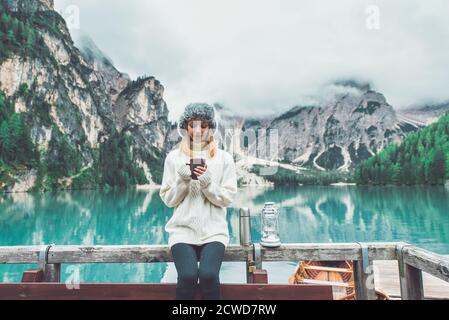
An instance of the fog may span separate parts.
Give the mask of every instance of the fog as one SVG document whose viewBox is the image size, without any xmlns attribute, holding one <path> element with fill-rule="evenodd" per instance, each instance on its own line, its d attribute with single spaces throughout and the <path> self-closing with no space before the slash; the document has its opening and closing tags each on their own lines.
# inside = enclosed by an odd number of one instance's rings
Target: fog
<svg viewBox="0 0 449 320">
<path fill-rule="evenodd" d="M 143 74 L 155 76 L 165 87 L 165 99 L 170 107 L 170 120 L 175 120 L 189 102 L 220 103 L 242 115 L 262 115 L 285 111 L 296 105 L 307 103 L 312 97 L 320 95 L 326 85 L 338 79 L 355 79 L 371 83 L 373 88 L 385 94 L 389 103 L 398 109 L 406 106 L 425 103 L 436 103 L 448 100 L 449 64 L 449 2 L 445 0 L 402 0 L 386 1 L 341 0 L 337 1 L 273 0 L 188 0 L 133 0 L 121 1 L 99 0 L 56 0 L 56 10 L 67 16 L 79 12 L 79 24 L 70 24 L 71 32 L 89 35 L 114 63 L 118 69 L 134 78 Z"/>
</svg>

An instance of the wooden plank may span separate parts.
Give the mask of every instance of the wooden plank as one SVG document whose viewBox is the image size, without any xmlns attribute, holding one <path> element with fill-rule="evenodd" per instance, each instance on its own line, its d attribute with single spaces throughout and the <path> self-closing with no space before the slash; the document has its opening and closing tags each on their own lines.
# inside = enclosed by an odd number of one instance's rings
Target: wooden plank
<svg viewBox="0 0 449 320">
<path fill-rule="evenodd" d="M 303 279 L 301 283 L 307 284 L 311 284 L 328 285 L 340 287 L 349 287 L 349 284 L 344 282 L 340 282 L 321 280 L 307 279 Z"/>
<path fill-rule="evenodd" d="M 306 260 L 319 261 L 333 261 L 354 260 L 358 260 L 361 258 L 360 249 L 360 244 L 356 243 L 333 243 L 311 244 L 284 244 L 277 248 L 272 248 L 262 247 L 262 255 L 263 261 L 302 261 Z M 365 243 L 368 247 L 370 260 L 396 260 L 396 249 L 397 243 Z"/>
<path fill-rule="evenodd" d="M 39 253 L 42 246 L 11 246 L 7 247 L 0 247 L 0 264 L 29 264 L 38 263 L 39 259 Z"/>
<path fill-rule="evenodd" d="M 64 284 L 42 283 L 24 283 L 20 284 L 2 283 L 0 286 L 0 300 L 175 300 L 176 284 L 103 284 L 81 283 L 79 289 L 69 290 Z M 332 286 L 310 285 L 283 285 L 261 284 L 221 284 L 222 300 L 333 300 Z M 199 294 L 196 295 L 198 300 Z"/>
<path fill-rule="evenodd" d="M 55 246 L 50 249 L 48 260 L 49 263 L 140 263 L 163 262 L 174 262 L 168 246 L 164 245 L 163 246 L 157 245 L 137 246 L 94 246 L 90 247 L 82 246 Z M 246 261 L 247 253 L 252 247 L 243 247 L 239 245 L 229 245 L 226 249 L 223 261 Z"/>
<path fill-rule="evenodd" d="M 69 263 L 135 263 L 168 262 L 173 262 L 168 246 L 164 245 L 104 246 L 57 246 L 50 247 L 48 258 L 48 264 Z M 261 248 L 263 261 L 300 261 L 304 260 L 327 261 L 358 260 L 360 256 L 360 246 L 356 243 L 338 243 L 304 244 L 286 243 L 277 248 Z M 17 264 L 38 262 L 38 257 L 41 246 L 33 246 L 31 247 L 0 247 L 0 263 Z M 396 243 L 367 243 L 371 260 L 396 260 Z M 227 247 L 223 261 L 246 261 L 247 254 L 251 247 L 243 247 L 234 243 Z"/>
<path fill-rule="evenodd" d="M 253 283 L 260 284 L 268 284 L 268 275 L 267 270 L 260 269 L 256 269 L 253 273 Z"/>
<path fill-rule="evenodd" d="M 35 283 L 42 282 L 44 278 L 44 273 L 42 269 L 38 269 L 34 270 L 30 270 L 26 271 L 22 274 L 22 278 L 21 282 L 24 283 Z"/>
<path fill-rule="evenodd" d="M 406 246 L 403 250 L 403 258 L 405 263 L 432 275 L 449 283 L 449 258 L 445 257 L 445 256 L 434 253 L 427 250 L 411 246 Z"/>
<path fill-rule="evenodd" d="M 352 273 L 353 271 L 351 269 L 341 268 L 325 267 L 321 266 L 305 266 L 304 269 L 309 270 L 322 271 L 333 272 L 348 273 Z"/>
<path fill-rule="evenodd" d="M 376 290 L 381 290 L 391 296 L 400 297 L 400 293 L 399 270 L 397 261 L 374 261 Z M 449 299 L 449 283 L 424 272 L 422 272 L 424 292 L 425 294 L 425 299 Z"/>
<path fill-rule="evenodd" d="M 55 246 L 51 248 L 48 257 L 48 263 L 125 263 L 131 262 L 136 263 L 165 262 L 172 262 L 172 258 L 168 246 L 153 245 L 143 246 L 135 245 L 127 246 L 123 246 Z"/>
</svg>

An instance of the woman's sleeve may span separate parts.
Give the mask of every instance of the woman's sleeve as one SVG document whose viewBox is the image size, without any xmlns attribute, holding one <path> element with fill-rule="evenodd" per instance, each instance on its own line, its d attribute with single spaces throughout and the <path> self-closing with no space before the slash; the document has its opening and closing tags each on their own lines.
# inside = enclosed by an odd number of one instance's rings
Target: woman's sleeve
<svg viewBox="0 0 449 320">
<path fill-rule="evenodd" d="M 174 163 L 167 157 L 164 163 L 164 170 L 162 183 L 159 194 L 162 200 L 168 208 L 173 208 L 180 204 L 188 193 L 189 192 L 190 176 L 190 170 L 187 166 L 176 168 L 174 167 Z"/>
<path fill-rule="evenodd" d="M 221 183 L 217 184 L 216 182 L 212 181 L 210 172 L 206 171 L 203 175 L 198 177 L 198 179 L 200 182 L 201 189 L 203 193 L 210 202 L 217 206 L 224 207 L 228 207 L 234 200 L 237 193 L 237 181 L 235 164 L 232 156 L 225 161 L 224 168 L 222 175 Z"/>
</svg>

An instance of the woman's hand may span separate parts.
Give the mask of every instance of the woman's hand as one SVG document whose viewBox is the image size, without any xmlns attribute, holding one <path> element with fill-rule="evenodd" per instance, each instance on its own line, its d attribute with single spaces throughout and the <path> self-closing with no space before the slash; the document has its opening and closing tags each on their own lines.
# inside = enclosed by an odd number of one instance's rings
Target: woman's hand
<svg viewBox="0 0 449 320">
<path fill-rule="evenodd" d="M 202 176 L 207 170 L 207 165 L 203 166 L 205 167 L 199 166 L 197 166 L 194 170 L 195 175 L 198 177 Z"/>
</svg>

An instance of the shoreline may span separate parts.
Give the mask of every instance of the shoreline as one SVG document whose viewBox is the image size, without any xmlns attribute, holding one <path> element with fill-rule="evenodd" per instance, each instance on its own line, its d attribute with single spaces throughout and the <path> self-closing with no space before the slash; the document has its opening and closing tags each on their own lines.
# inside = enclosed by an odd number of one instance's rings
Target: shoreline
<svg viewBox="0 0 449 320">
<path fill-rule="evenodd" d="M 331 183 L 330 186 L 357 186 L 357 183 L 351 183 L 343 182 L 339 182 L 337 183 Z"/>
<path fill-rule="evenodd" d="M 378 185 L 366 184 L 366 185 L 354 183 L 344 182 L 338 182 L 325 185 L 321 184 L 294 184 L 294 186 L 303 187 L 309 187 L 313 186 L 320 187 L 324 186 L 335 187 L 345 187 L 349 186 L 356 187 L 375 187 L 379 188 L 394 187 L 440 187 L 444 188 L 449 189 L 449 182 L 445 184 L 439 185 L 429 185 L 425 184 L 415 185 L 398 185 L 392 184 Z M 81 191 L 85 191 L 89 190 L 94 191 L 100 191 L 105 189 L 97 188 L 88 188 L 84 189 L 65 189 L 42 191 L 0 191 L 0 195 L 17 194 L 35 194 L 39 193 L 42 194 L 52 192 L 62 192 Z M 150 190 L 156 190 L 161 188 L 161 185 L 157 184 L 148 184 L 146 185 L 136 185 L 131 187 L 125 188 L 118 188 L 116 189 L 128 190 L 132 190 L 132 189 L 141 191 Z M 277 186 L 273 184 L 248 184 L 239 186 L 238 185 L 238 189 L 245 188 L 267 188 L 284 187 L 282 186 Z M 115 189 L 114 187 L 109 190 Z M 284 186 L 290 186 L 289 184 Z"/>
<path fill-rule="evenodd" d="M 155 184 L 150 184 L 146 185 L 136 185 L 135 188 L 137 190 L 153 190 L 161 188 L 161 185 Z"/>
</svg>

